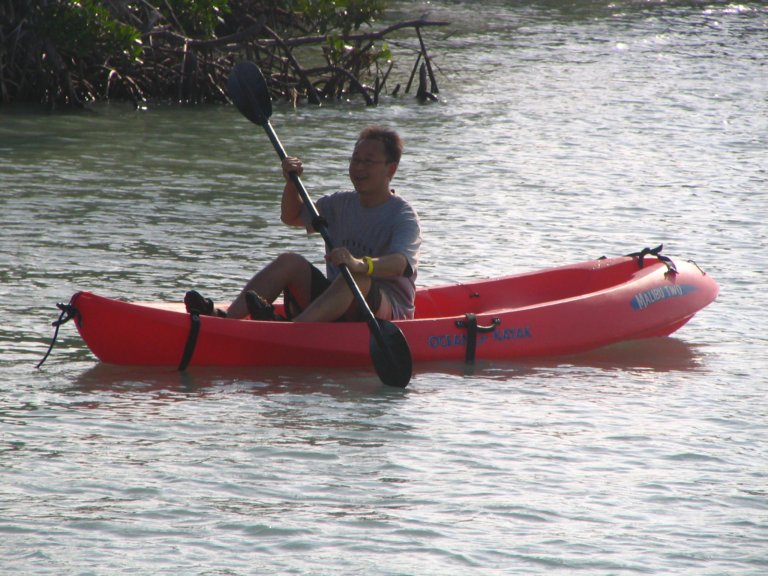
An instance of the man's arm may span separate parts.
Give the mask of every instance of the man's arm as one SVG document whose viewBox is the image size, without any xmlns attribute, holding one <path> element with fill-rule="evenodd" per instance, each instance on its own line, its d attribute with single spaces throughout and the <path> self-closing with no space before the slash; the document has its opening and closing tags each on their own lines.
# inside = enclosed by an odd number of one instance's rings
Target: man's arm
<svg viewBox="0 0 768 576">
<path fill-rule="evenodd" d="M 299 176 L 303 173 L 303 167 L 301 162 L 298 158 L 292 157 L 287 157 L 282 161 L 283 174 L 286 181 L 283 192 L 281 202 L 281 220 L 284 224 L 294 226 L 304 226 L 301 216 L 303 206 L 303 202 L 297 188 L 291 179 L 289 174 L 294 173 Z"/>
<path fill-rule="evenodd" d="M 408 262 L 405 256 L 399 253 L 394 253 L 371 258 L 372 277 L 385 277 L 404 276 L 408 266 Z M 335 265 L 346 264 L 351 272 L 362 275 L 367 275 L 369 270 L 369 263 L 363 258 L 355 258 L 346 248 L 340 247 L 333 250 L 326 258 Z"/>
</svg>

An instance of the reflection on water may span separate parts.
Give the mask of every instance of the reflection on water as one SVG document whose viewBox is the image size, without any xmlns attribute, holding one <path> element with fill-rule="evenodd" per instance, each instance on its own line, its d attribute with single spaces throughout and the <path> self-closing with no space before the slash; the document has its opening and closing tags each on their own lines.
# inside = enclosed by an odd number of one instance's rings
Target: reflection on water
<svg viewBox="0 0 768 576">
<path fill-rule="evenodd" d="M 74 378 L 72 390 L 83 392 L 108 391 L 119 393 L 169 391 L 180 394 L 204 395 L 212 389 L 234 387 L 239 391 L 247 391 L 260 395 L 291 393 L 302 394 L 322 394 L 340 397 L 350 395 L 379 393 L 383 387 L 375 373 L 356 370 L 335 369 L 331 372 L 295 367 L 261 367 L 257 369 L 245 367 L 192 367 L 183 372 L 165 367 L 149 367 L 121 366 L 97 363 Z"/>
<path fill-rule="evenodd" d="M 630 341 L 575 355 L 552 359 L 542 359 L 533 363 L 538 366 L 563 366 L 567 365 L 622 370 L 646 369 L 656 372 L 694 371 L 702 367 L 702 354 L 697 350 L 699 345 L 674 337 L 661 337 Z"/>
<path fill-rule="evenodd" d="M 124 366 L 97 363 L 74 378 L 72 390 L 83 392 L 106 391 L 122 393 L 169 391 L 181 394 L 205 394 L 207 389 L 231 386 L 260 395 L 287 393 L 296 394 L 325 394 L 338 397 L 350 395 L 392 393 L 397 391 L 382 385 L 373 371 L 345 369 L 326 370 L 295 367 L 193 367 L 183 372 L 165 367 L 146 367 Z M 542 370 L 563 367 L 584 367 L 616 372 L 642 370 L 661 373 L 694 371 L 701 368 L 701 357 L 696 345 L 676 338 L 666 337 L 626 342 L 579 354 L 560 357 L 510 361 L 480 361 L 471 366 L 458 362 L 422 363 L 414 365 L 414 387 L 421 379 L 428 380 L 439 375 L 466 376 L 482 379 L 509 381 L 509 386 L 515 386 L 515 381 Z"/>
<path fill-rule="evenodd" d="M 698 345 L 673 337 L 663 337 L 629 341 L 574 355 L 500 361 L 481 360 L 472 366 L 457 362 L 451 363 L 427 363 L 417 364 L 414 369 L 416 375 L 443 374 L 464 375 L 482 379 L 509 380 L 510 386 L 514 386 L 514 381 L 545 369 L 553 369 L 571 367 L 596 368 L 604 371 L 629 371 L 644 370 L 661 373 L 666 372 L 688 372 L 700 369 L 702 365 L 702 355 L 697 351 Z"/>
</svg>

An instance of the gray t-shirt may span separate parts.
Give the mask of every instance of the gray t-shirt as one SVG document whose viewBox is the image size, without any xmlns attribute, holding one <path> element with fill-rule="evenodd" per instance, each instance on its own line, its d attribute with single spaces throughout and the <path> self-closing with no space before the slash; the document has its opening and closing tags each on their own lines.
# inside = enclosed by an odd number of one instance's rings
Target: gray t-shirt
<svg viewBox="0 0 768 576">
<path fill-rule="evenodd" d="M 366 208 L 361 205 L 357 192 L 339 192 L 321 197 L 316 203 L 317 210 L 328 224 L 328 231 L 336 247 L 346 247 L 355 258 L 366 256 L 375 257 L 398 252 L 407 258 L 408 265 L 405 276 L 372 279 L 391 301 L 393 309 L 393 319 L 413 318 L 414 312 L 415 285 L 421 239 L 420 226 L 417 214 L 407 201 L 395 195 L 388 201 L 376 207 Z M 326 267 L 328 280 L 333 280 L 339 273 L 338 268 L 329 263 Z M 309 232 L 313 231 L 308 210 L 304 207 L 302 217 Z"/>
</svg>

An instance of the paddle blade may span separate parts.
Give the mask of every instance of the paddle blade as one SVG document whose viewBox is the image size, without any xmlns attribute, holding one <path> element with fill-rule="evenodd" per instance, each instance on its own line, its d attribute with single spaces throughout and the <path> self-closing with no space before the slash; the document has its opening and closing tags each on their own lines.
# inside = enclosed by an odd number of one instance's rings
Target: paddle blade
<svg viewBox="0 0 768 576">
<path fill-rule="evenodd" d="M 370 339 L 370 353 L 377 373 L 382 382 L 388 386 L 404 388 L 408 385 L 412 374 L 412 359 L 409 346 L 401 330 L 393 323 L 380 319 L 376 319 L 384 342 L 380 342 L 376 335 L 372 333 Z"/>
<path fill-rule="evenodd" d="M 228 79 L 227 86 L 228 92 L 233 102 L 241 113 L 247 118 L 256 124 L 263 125 L 267 122 L 272 113 L 272 105 L 266 80 L 257 65 L 251 62 L 243 62 L 236 65 L 232 70 Z"/>
</svg>

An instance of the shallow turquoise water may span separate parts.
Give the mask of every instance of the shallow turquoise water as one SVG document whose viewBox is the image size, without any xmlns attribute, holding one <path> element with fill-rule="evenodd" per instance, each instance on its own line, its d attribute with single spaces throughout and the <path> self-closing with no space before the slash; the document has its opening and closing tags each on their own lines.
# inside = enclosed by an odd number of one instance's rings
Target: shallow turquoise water
<svg viewBox="0 0 768 576">
<path fill-rule="evenodd" d="M 57 303 L 80 289 L 140 300 L 176 299 L 193 286 L 220 300 L 231 296 L 253 271 L 287 248 L 321 258 L 320 242 L 278 225 L 279 164 L 263 133 L 229 107 L 133 110 L 120 104 L 95 106 L 90 114 L 42 114 L 0 110 L 0 341 L 0 574 L 764 574 L 768 547 L 765 300 L 768 114 L 765 34 L 768 12 L 762 3 L 568 2 L 528 3 L 431 2 L 432 18 L 454 21 L 450 31 L 430 31 L 426 39 L 440 69 L 440 103 L 423 107 L 404 97 L 369 110 L 356 101 L 318 109 L 276 107 L 272 121 L 287 150 L 306 161 L 305 183 L 314 197 L 346 185 L 345 162 L 353 135 L 368 122 L 391 123 L 406 136 L 406 156 L 395 183 L 421 213 L 425 236 L 420 282 L 430 284 L 530 270 L 663 244 L 672 258 L 694 259 L 721 284 L 721 296 L 673 338 L 632 343 L 575 357 L 481 365 L 470 375 L 459 365 L 421 366 L 407 391 L 382 389 L 372 371 L 206 370 L 175 372 L 98 365 L 69 324 L 44 369 L 34 370 L 48 343 Z"/>
</svg>

